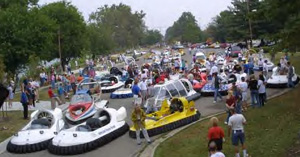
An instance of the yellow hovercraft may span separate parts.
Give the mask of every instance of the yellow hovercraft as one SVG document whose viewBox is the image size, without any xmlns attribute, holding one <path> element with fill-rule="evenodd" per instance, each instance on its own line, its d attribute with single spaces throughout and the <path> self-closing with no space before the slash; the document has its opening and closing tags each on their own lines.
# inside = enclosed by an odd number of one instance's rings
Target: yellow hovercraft
<svg viewBox="0 0 300 157">
<path fill-rule="evenodd" d="M 168 102 L 166 98 L 162 103 L 161 109 L 160 110 L 153 113 L 147 115 L 145 122 L 145 126 L 149 136 L 151 137 L 152 136 L 160 134 L 180 127 L 191 123 L 200 119 L 200 113 L 195 107 L 194 101 L 187 102 L 189 101 L 184 97 L 180 97 L 178 98 L 174 98 L 171 100 L 171 104 L 168 104 Z M 132 125 L 129 132 L 129 136 L 132 138 L 136 138 L 136 129 Z M 140 137 L 143 137 L 142 133 Z"/>
</svg>

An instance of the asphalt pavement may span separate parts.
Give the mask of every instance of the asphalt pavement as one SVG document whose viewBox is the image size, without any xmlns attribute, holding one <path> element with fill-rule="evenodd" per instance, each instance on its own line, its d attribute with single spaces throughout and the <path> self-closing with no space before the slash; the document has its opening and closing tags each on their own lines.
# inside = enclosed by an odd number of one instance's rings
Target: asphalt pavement
<svg viewBox="0 0 300 157">
<path fill-rule="evenodd" d="M 126 134 L 118 138 L 102 147 L 90 152 L 80 155 L 76 155 L 76 157 L 97 157 L 101 156 L 106 157 L 129 157 L 134 156 L 138 152 L 142 150 L 146 142 L 140 146 L 137 145 L 135 140 L 129 137 L 128 132 Z M 213 101 L 213 97 L 202 97 L 195 102 L 196 107 L 200 112 L 202 117 L 214 114 L 225 110 L 225 101 L 218 102 L 214 104 Z M 132 104 L 133 98 L 123 99 L 109 99 L 110 94 L 103 94 L 102 98 L 108 100 L 109 100 L 109 107 L 117 109 L 124 105 L 127 111 L 127 121 L 130 126 L 131 124 L 130 117 L 133 106 Z M 13 154 L 6 152 L 0 154 L 0 157 L 48 157 L 57 156 L 51 154 L 46 150 L 42 151 L 28 154 Z M 270 96 L 276 94 L 283 89 L 267 89 L 267 95 Z M 188 52 L 182 57 L 190 64 L 192 57 Z M 205 49 L 204 52 L 212 52 L 210 51 L 218 52 L 222 52 L 225 50 L 217 49 Z M 144 63 L 144 59 L 142 57 L 136 64 L 141 65 Z M 151 139 L 158 138 L 155 137 Z"/>
</svg>

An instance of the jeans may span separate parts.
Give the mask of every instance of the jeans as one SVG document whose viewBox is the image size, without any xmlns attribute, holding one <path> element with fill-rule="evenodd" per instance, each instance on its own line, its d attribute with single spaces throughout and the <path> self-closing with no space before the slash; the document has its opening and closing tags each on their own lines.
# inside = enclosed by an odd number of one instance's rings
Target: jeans
<svg viewBox="0 0 300 157">
<path fill-rule="evenodd" d="M 140 128 L 136 129 L 136 133 L 137 143 L 140 144 L 141 143 L 140 134 L 140 130 L 142 130 L 144 137 L 147 141 L 147 142 L 151 142 L 150 138 L 149 137 L 146 129 L 140 126 Z"/>
<path fill-rule="evenodd" d="M 219 88 L 215 88 L 214 95 L 214 101 L 217 101 L 217 96 L 219 96 L 219 97 L 222 101 L 222 96 L 219 91 Z"/>
<path fill-rule="evenodd" d="M 241 107 L 242 105 L 242 101 L 240 100 L 238 100 L 235 106 L 235 110 L 237 114 L 241 114 L 242 112 Z"/>
<path fill-rule="evenodd" d="M 30 104 L 26 103 L 22 103 L 23 109 L 24 120 L 25 119 L 29 118 L 28 117 L 28 105 Z"/>
<path fill-rule="evenodd" d="M 228 123 L 229 119 L 231 116 L 232 115 L 230 111 L 228 109 L 227 114 L 226 122 Z"/>
<path fill-rule="evenodd" d="M 260 106 L 264 106 L 265 100 L 266 98 L 265 97 L 266 93 L 259 93 L 259 104 Z"/>
<path fill-rule="evenodd" d="M 40 84 L 41 87 L 44 86 L 45 79 L 44 78 L 40 78 L 40 80 L 41 86 Z"/>
<path fill-rule="evenodd" d="M 55 89 L 55 80 L 53 80 L 52 79 L 51 84 L 52 89 Z"/>
<path fill-rule="evenodd" d="M 288 88 L 292 87 L 293 89 L 295 86 L 293 80 L 292 82 L 292 77 L 289 77 L 288 80 L 288 85 L 287 83 Z"/>
<path fill-rule="evenodd" d="M 259 99 L 258 94 L 258 90 L 251 90 L 251 106 L 254 107 L 257 105 L 259 105 L 259 101 L 258 103 Z"/>
</svg>

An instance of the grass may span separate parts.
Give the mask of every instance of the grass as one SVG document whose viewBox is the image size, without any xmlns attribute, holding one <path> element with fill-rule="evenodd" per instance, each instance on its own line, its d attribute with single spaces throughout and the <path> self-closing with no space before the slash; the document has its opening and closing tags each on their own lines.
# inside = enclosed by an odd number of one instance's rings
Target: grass
<svg viewBox="0 0 300 157">
<path fill-rule="evenodd" d="M 0 115 L 1 116 L 0 119 L 0 142 L 1 142 L 8 138 L 14 134 L 22 128 L 26 124 L 30 121 L 28 120 L 24 120 L 23 117 L 23 112 L 21 111 L 11 111 L 13 112 L 8 112 L 8 119 L 5 120 L 5 122 L 2 118 L 2 112 Z M 8 128 L 5 130 L 3 130 L 3 126 L 4 127 Z M 28 115 L 30 116 L 31 112 L 29 111 Z"/>
<path fill-rule="evenodd" d="M 245 127 L 247 151 L 251 156 L 270 157 L 274 157 L 289 156 L 293 152 L 292 156 L 300 156 L 299 150 L 300 146 L 300 142 L 298 138 L 298 134 L 300 130 L 300 109 L 298 103 L 300 100 L 300 86 L 290 92 L 269 101 L 265 107 L 258 109 L 252 109 L 244 114 L 247 120 L 247 124 Z M 176 157 L 186 156 L 193 157 L 203 157 L 207 156 L 207 132 L 211 125 L 207 119 L 206 121 L 199 122 L 189 127 L 168 139 L 158 146 L 155 153 L 155 157 L 171 156 Z M 231 144 L 231 140 L 225 135 L 226 141 L 223 145 L 223 151 L 226 156 L 234 156 L 234 150 Z M 298 53 L 290 58 L 297 73 L 300 74 L 300 54 Z M 218 117 L 220 121 L 220 125 L 224 130 L 227 136 L 227 127 L 222 123 L 225 119 L 227 115 L 223 114 Z M 280 57 L 278 54 L 276 58 Z"/>
</svg>

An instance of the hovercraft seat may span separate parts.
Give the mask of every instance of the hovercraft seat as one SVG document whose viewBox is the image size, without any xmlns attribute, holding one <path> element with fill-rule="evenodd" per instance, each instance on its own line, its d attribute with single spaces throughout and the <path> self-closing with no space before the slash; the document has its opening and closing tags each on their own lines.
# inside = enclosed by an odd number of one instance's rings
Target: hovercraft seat
<svg viewBox="0 0 300 157">
<path fill-rule="evenodd" d="M 48 119 L 44 118 L 40 118 L 42 119 L 37 119 L 33 120 L 31 124 L 30 129 L 46 129 L 50 128 L 51 124 L 51 123 Z"/>
</svg>

